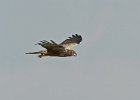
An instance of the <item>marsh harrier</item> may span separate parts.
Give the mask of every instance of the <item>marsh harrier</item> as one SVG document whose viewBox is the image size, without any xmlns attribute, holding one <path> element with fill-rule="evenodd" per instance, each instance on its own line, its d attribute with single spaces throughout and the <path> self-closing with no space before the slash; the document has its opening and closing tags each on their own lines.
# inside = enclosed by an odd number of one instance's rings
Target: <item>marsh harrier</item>
<svg viewBox="0 0 140 100">
<path fill-rule="evenodd" d="M 40 58 L 46 56 L 53 56 L 64 57 L 73 56 L 77 56 L 77 53 L 73 50 L 72 49 L 79 44 L 80 44 L 80 43 L 82 40 L 82 36 L 77 34 L 73 35 L 71 36 L 73 37 L 70 37 L 62 42 L 63 43 L 58 44 L 52 40 L 49 41 L 51 42 L 45 41 L 47 40 L 39 41 L 41 42 L 36 44 L 40 45 L 46 49 L 48 50 L 44 50 L 36 52 L 30 52 L 25 54 L 39 54 L 38 58 L 39 56 Z"/>
</svg>

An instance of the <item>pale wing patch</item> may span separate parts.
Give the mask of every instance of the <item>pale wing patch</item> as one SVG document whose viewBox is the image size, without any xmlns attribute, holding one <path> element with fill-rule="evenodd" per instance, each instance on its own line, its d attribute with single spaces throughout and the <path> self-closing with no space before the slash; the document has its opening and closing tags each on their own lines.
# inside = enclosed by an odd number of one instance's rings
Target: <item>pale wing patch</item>
<svg viewBox="0 0 140 100">
<path fill-rule="evenodd" d="M 73 35 L 71 36 L 73 37 L 69 37 L 69 38 L 65 40 L 61 43 L 59 44 L 62 46 L 66 49 L 71 49 L 79 44 L 80 44 L 80 43 L 82 40 L 82 36 L 77 34 Z"/>
<path fill-rule="evenodd" d="M 72 43 L 68 44 L 63 44 L 63 46 L 65 49 L 69 49 L 70 50 L 74 48 L 74 47 L 78 45 L 77 43 Z"/>
</svg>

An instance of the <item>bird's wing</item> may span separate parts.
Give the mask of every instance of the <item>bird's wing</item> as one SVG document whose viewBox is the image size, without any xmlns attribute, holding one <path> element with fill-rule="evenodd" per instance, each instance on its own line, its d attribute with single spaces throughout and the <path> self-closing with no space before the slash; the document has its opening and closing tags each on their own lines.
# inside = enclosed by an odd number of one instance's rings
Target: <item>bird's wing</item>
<svg viewBox="0 0 140 100">
<path fill-rule="evenodd" d="M 58 51 L 64 50 L 64 47 L 56 43 L 52 40 L 49 40 L 52 42 L 49 42 L 45 40 L 41 41 L 39 41 L 41 42 L 36 44 L 40 45 L 48 50 L 49 52 Z"/>
<path fill-rule="evenodd" d="M 66 49 L 72 49 L 79 44 L 82 40 L 82 36 L 77 34 L 73 35 L 71 36 L 73 37 L 69 37 L 69 38 L 65 40 L 61 43 L 59 44 L 62 46 Z"/>
</svg>

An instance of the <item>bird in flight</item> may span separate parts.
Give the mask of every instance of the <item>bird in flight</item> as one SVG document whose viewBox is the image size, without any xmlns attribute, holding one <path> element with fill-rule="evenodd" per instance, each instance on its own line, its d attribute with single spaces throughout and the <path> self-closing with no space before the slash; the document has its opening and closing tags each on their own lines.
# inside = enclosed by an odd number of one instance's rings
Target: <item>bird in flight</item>
<svg viewBox="0 0 140 100">
<path fill-rule="evenodd" d="M 41 58 L 45 56 L 53 56 L 62 57 L 77 56 L 77 53 L 72 49 L 79 44 L 80 44 L 80 43 L 82 40 L 82 36 L 77 34 L 76 34 L 74 35 L 73 35 L 67 39 L 62 42 L 63 43 L 58 44 L 52 40 L 50 40 L 50 42 L 45 40 L 41 41 L 38 43 L 36 44 L 41 46 L 46 49 L 48 50 L 44 50 L 36 52 L 30 52 L 25 54 L 39 54 L 38 57 Z"/>
</svg>

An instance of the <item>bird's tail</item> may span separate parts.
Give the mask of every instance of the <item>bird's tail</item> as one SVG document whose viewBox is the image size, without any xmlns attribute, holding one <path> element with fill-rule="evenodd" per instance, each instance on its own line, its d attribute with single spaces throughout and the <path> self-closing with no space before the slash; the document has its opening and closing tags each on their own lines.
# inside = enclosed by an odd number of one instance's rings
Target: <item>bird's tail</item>
<svg viewBox="0 0 140 100">
<path fill-rule="evenodd" d="M 39 51 L 37 52 L 29 52 L 24 54 L 41 54 L 41 52 Z"/>
<path fill-rule="evenodd" d="M 43 50 L 45 51 L 32 52 L 24 53 L 27 54 L 40 54 L 38 57 L 40 58 L 44 56 L 47 56 L 48 54 L 47 50 Z"/>
<path fill-rule="evenodd" d="M 33 52 L 29 52 L 25 54 L 40 54 L 44 55 L 48 54 L 47 50 L 42 50 L 44 51 Z"/>
</svg>

